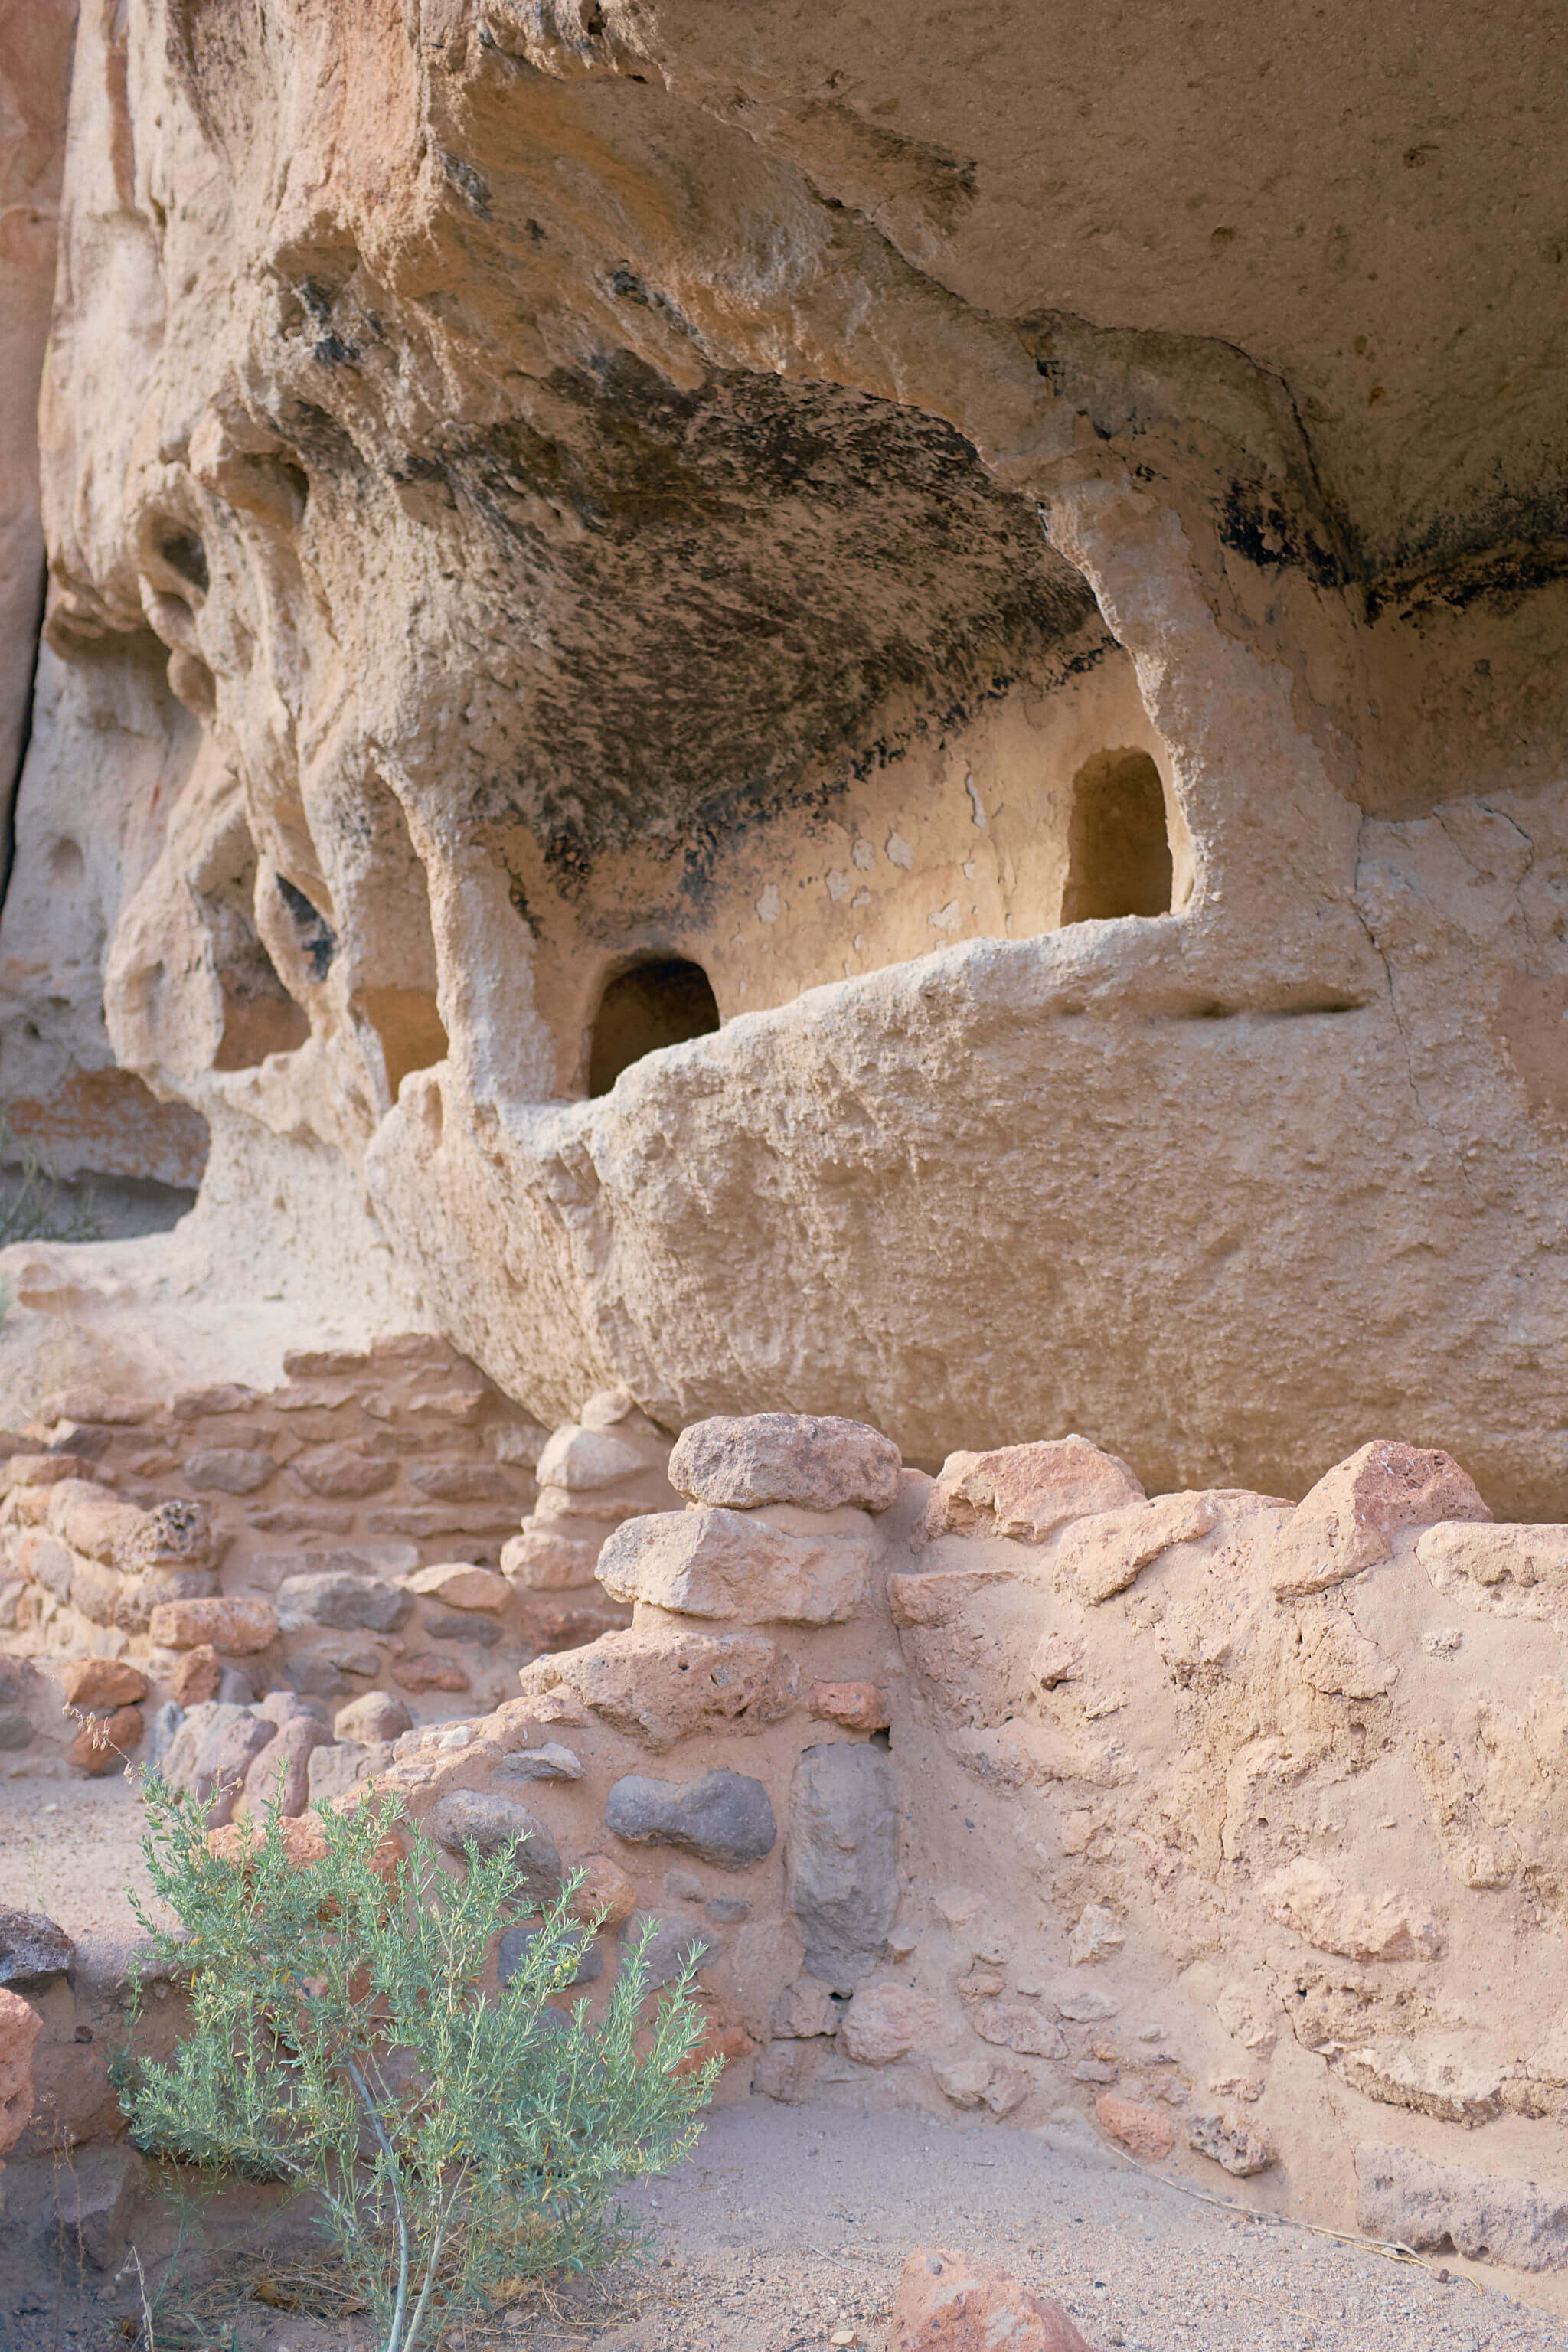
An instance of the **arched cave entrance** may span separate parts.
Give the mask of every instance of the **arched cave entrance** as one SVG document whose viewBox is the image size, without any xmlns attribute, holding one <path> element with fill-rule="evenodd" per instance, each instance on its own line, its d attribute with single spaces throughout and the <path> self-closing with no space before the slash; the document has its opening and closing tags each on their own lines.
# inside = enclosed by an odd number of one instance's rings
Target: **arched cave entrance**
<svg viewBox="0 0 1568 2352">
<path fill-rule="evenodd" d="M 1153 917 L 1172 912 L 1173 857 L 1162 779 L 1153 760 L 1142 750 L 1105 751 L 1084 763 L 1074 775 L 1068 839 L 1068 865 L 1060 915 L 1062 924 L 1129 916 Z"/>
<path fill-rule="evenodd" d="M 616 973 L 606 984 L 593 1025 L 589 1050 L 588 1095 L 596 1097 L 608 1092 L 624 1070 L 653 1051 L 716 1031 L 721 1026 L 718 1004 L 710 980 L 700 965 L 681 957 L 649 958 Z"/>
</svg>

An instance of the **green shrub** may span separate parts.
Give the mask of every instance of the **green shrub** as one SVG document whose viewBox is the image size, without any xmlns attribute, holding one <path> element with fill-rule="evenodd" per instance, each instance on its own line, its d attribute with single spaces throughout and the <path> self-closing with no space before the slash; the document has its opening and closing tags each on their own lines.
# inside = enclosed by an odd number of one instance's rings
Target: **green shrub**
<svg viewBox="0 0 1568 2352">
<path fill-rule="evenodd" d="M 569 1915 L 577 1879 L 542 1916 L 517 1974 L 495 1997 L 475 1990 L 499 1932 L 531 1906 L 517 1894 L 515 1854 L 469 1855 L 466 1877 L 448 1874 L 422 1834 L 405 1830 L 413 1853 L 395 1864 L 384 1842 L 399 1807 L 374 1795 L 352 1815 L 321 1814 L 326 1853 L 304 1864 L 290 1858 L 276 1810 L 242 1860 L 208 1851 L 204 1808 L 148 1777 L 145 1851 L 153 1886 L 181 1924 L 172 1935 L 140 1922 L 191 1986 L 192 2028 L 170 2063 L 129 2064 L 121 2091 L 135 2143 L 153 2154 L 197 2164 L 214 2185 L 234 2174 L 315 2192 L 321 2225 L 392 2352 L 408 2352 L 464 2312 L 503 2303 L 544 2272 L 582 2269 L 640 2247 L 644 2230 L 612 2201 L 617 2183 L 667 2167 L 691 2146 L 721 2062 L 678 2073 L 703 2030 L 686 1973 L 664 1996 L 637 2051 L 645 1990 L 642 1944 L 626 1958 L 599 2024 L 581 2000 L 568 2017 L 546 2001 L 571 1983 L 588 1932 Z"/>
</svg>

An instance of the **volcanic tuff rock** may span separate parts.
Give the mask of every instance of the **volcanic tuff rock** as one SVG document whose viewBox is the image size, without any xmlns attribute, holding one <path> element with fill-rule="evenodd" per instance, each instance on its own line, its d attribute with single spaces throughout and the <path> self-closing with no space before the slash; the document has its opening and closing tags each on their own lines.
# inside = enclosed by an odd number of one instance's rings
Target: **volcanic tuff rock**
<svg viewBox="0 0 1568 2352">
<path fill-rule="evenodd" d="M 51 582 L 0 942 L 0 1100 L 73 1165 L 204 1191 L 177 1231 L 75 1251 L 28 1244 L 6 1271 L 23 1318 L 73 1318 L 66 1361 L 26 1322 L 6 1335 L 32 1396 L 133 1395 L 154 1364 L 192 1392 L 267 1389 L 289 1344 L 323 1360 L 419 1312 L 546 1423 L 618 1393 L 667 1430 L 776 1406 L 874 1422 L 921 1463 L 1079 1423 L 1158 1492 L 1232 1482 L 1293 1493 L 1400 1407 L 1413 1444 L 1453 1444 L 1500 1510 L 1555 1513 L 1568 1413 L 1553 1348 L 1568 1268 L 1556 1219 L 1565 955 L 1549 882 L 1564 853 L 1564 431 L 1549 328 L 1561 308 L 1554 27 L 1524 0 L 1454 13 L 1412 54 L 1336 0 L 1309 26 L 1280 0 L 1221 10 L 1195 68 L 1175 24 L 1102 26 L 1059 5 L 952 24 L 932 0 L 879 26 L 825 6 L 753 26 L 725 7 L 534 16 L 454 0 L 430 39 L 402 16 L 249 12 L 219 41 L 170 37 L 143 3 L 81 16 L 60 146 L 67 10 L 48 5 L 5 73 L 9 417 L 26 419 L 41 355 L 58 182 L 60 258 L 40 436 L 0 449 L 17 518 L 16 626 L 37 604 L 30 473 L 38 464 Z M 256 1444 L 185 1448 L 286 1511 L 392 1493 L 392 1463 L 320 1433 L 287 1461 Z M 574 1483 L 603 1430 L 589 1422 L 554 1493 L 584 1507 L 521 1539 L 528 1572 L 585 1582 L 595 1486 Z M 24 642 L 5 701 L 13 739 L 26 700 Z"/>
<path fill-rule="evenodd" d="M 615 1599 L 647 1602 L 674 1613 L 699 1617 L 822 1625 L 852 1618 L 865 1599 L 868 1573 L 879 1548 L 875 1536 L 829 1533 L 818 1538 L 783 1532 L 744 1511 L 700 1506 L 685 1511 L 628 1520 L 609 1538 L 597 1561 L 597 1580 Z"/>
</svg>

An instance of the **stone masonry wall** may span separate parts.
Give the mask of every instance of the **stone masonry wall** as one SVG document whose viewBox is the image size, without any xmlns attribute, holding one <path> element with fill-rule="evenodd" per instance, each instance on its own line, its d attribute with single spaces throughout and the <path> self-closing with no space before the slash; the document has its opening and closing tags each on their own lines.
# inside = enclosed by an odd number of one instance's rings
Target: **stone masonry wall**
<svg viewBox="0 0 1568 2352">
<path fill-rule="evenodd" d="M 1485 2258 L 1550 2301 L 1568 2263 L 1568 2061 L 1559 1999 L 1568 1897 L 1561 1860 L 1568 1818 L 1568 1528 L 1499 1523 L 1462 1466 L 1443 1452 L 1377 1440 L 1326 1473 L 1300 1503 L 1235 1488 L 1147 1496 L 1129 1465 L 1078 1436 L 951 1457 L 936 1478 L 904 1467 L 891 1442 L 861 1424 L 785 1414 L 695 1424 L 668 1455 L 623 1396 L 597 1397 L 541 1454 L 542 1496 L 496 1571 L 461 1563 L 342 1576 L 414 1606 L 497 1610 L 496 1706 L 416 1725 L 391 1679 L 338 1712 L 299 1692 L 300 1651 L 212 1650 L 216 1671 L 287 1676 L 258 1701 L 194 1696 L 164 1749 L 169 1776 L 214 1801 L 214 1841 L 237 1853 L 260 1804 L 281 1788 L 299 1858 L 310 1859 L 311 1806 L 393 1793 L 457 1871 L 468 1843 L 516 1852 L 521 1886 L 543 1903 L 576 1871 L 587 1934 L 574 1996 L 601 2003 L 645 1923 L 657 1986 L 695 1948 L 709 2042 L 728 2062 L 721 2095 L 906 2105 L 1097 2140 L 1262 2208 Z M 608 1530 L 596 1559 L 601 1608 L 630 1619 L 568 1647 L 517 1643 L 515 1627 L 551 1551 L 547 1530 L 595 1508 Z M 635 1509 L 637 1484 L 665 1486 L 673 1508 Z"/>
</svg>

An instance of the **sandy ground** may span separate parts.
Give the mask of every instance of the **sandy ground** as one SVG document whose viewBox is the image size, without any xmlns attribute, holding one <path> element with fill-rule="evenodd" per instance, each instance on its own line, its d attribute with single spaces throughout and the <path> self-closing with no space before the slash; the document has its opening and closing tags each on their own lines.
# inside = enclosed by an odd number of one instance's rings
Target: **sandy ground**
<svg viewBox="0 0 1568 2352">
<path fill-rule="evenodd" d="M 955 2127 L 905 2115 L 782 2106 L 756 2100 L 717 2113 L 688 2163 L 631 2198 L 658 2231 L 653 2265 L 637 2278 L 620 2280 L 607 2307 L 595 2295 L 552 2319 L 516 2313 L 499 2327 L 462 2333 L 453 2352 L 822 2352 L 849 2338 L 865 2352 L 884 2352 L 889 2305 L 908 2249 L 922 2242 L 982 2252 L 1066 2304 L 1095 2352 L 1568 2352 L 1568 2330 L 1447 2266 L 1403 2263 L 1279 2222 L 1223 2213 L 1115 2161 L 1022 2133 Z M 37 2256 L 25 2269 L 0 2257 L 0 2344 L 8 2352 L 103 2352 L 136 2308 L 134 2280 L 70 2279 Z M 229 2347 L 229 2352 L 371 2352 L 352 2332 L 232 2302 L 193 2330 L 178 2291 L 163 2299 L 170 2347 Z"/>
<path fill-rule="evenodd" d="M 126 1893 L 132 1886 L 150 1906 L 153 1899 L 140 1849 L 144 1817 L 132 1783 L 119 1775 L 92 1780 L 0 1780 L 0 1906 L 42 1912 L 75 1937 L 100 1929 L 135 1930 L 135 1920 Z"/>
<path fill-rule="evenodd" d="M 693 2157 L 665 2180 L 641 2185 L 627 2199 L 657 2231 L 654 2265 L 557 2323 L 518 2313 L 505 2331 L 510 2352 L 812 2352 L 849 2330 L 865 2352 L 881 2352 L 891 2296 L 908 2249 L 933 2243 L 984 2254 L 1063 2302 L 1100 2352 L 1568 2352 L 1568 2327 L 1508 2299 L 1484 2273 L 1457 2262 L 1409 2264 L 1283 2223 L 1217 2210 L 1078 2137 L 941 2124 L 924 2116 L 746 2101 L 714 2114 Z M 92 1783 L 0 1781 L 0 1904 L 44 1911 L 71 1932 L 132 1926 L 126 1885 L 150 1894 L 139 1850 L 142 1811 L 132 1785 L 111 1778 Z M 94 2273 L 70 2282 L 40 2247 L 20 2263 L 0 2263 L 0 2352 L 102 2352 L 134 2289 Z M 234 2342 L 247 2352 L 351 2352 L 344 2332 L 257 2308 Z M 1 2184 L 0 2239 L 21 2255 L 28 2195 L 20 2165 Z M 498 2336 L 487 2329 L 469 2352 L 489 2352 Z"/>
<path fill-rule="evenodd" d="M 715 2115 L 694 2158 L 667 2179 L 640 2189 L 633 2200 L 660 2226 L 671 2268 L 657 2273 L 660 2294 L 641 2315 L 588 2337 L 607 2352 L 807 2352 L 847 2326 L 874 2352 L 906 2252 L 932 2242 L 984 2254 L 1064 2303 L 1092 2347 L 1153 2352 L 1477 2352 L 1568 2347 L 1568 2330 L 1450 2271 L 1398 2262 L 1275 2221 L 1234 2218 L 1115 2160 L 1022 2132 L 944 2126 L 920 2116 L 780 2106 L 758 2100 Z"/>
</svg>

